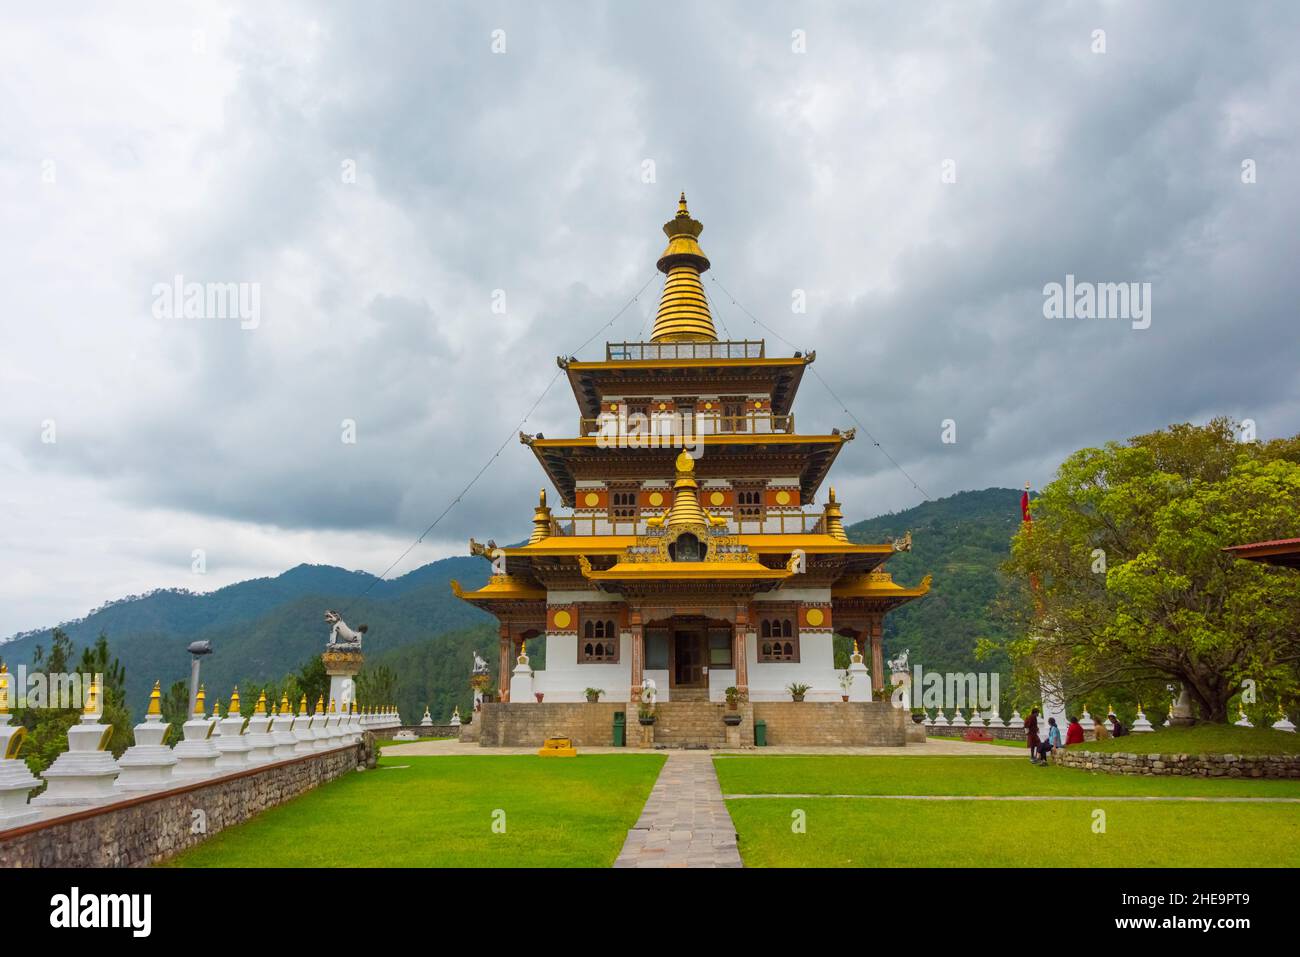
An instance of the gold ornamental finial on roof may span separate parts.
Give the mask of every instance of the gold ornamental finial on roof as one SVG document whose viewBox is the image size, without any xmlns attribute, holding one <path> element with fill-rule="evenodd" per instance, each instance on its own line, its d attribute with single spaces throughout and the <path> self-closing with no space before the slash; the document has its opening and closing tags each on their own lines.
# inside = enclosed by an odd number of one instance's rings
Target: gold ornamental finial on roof
<svg viewBox="0 0 1300 957">
<path fill-rule="evenodd" d="M 147 715 L 162 715 L 161 701 L 160 681 L 156 681 L 151 692 L 150 701 L 147 710 Z"/>
<path fill-rule="evenodd" d="M 703 228 L 701 223 L 690 216 L 683 191 L 675 218 L 664 225 L 663 229 L 669 241 L 656 267 L 667 276 L 651 337 L 653 342 L 714 341 L 718 340 L 700 275 L 711 266 L 696 240 Z"/>
<path fill-rule="evenodd" d="M 300 700 L 299 707 L 299 714 L 308 714 L 308 703 L 307 696 L 303 693 Z"/>
<path fill-rule="evenodd" d="M 534 544 L 550 537 L 552 525 L 551 511 L 546 502 L 546 493 L 544 489 L 539 492 L 539 503 L 535 510 L 533 521 L 533 528 L 528 544 Z"/>
<path fill-rule="evenodd" d="M 214 700 L 214 708 L 212 718 L 214 720 L 220 719 L 221 716 L 219 699 Z"/>
<path fill-rule="evenodd" d="M 205 700 L 205 689 L 203 685 L 200 685 L 196 696 L 193 714 L 197 716 L 202 716 L 206 713 Z"/>
<path fill-rule="evenodd" d="M 692 525 L 709 525 L 708 518 L 698 500 L 697 493 L 698 484 L 694 478 L 695 461 L 684 449 L 676 459 L 676 477 L 673 502 L 665 517 L 665 528 L 670 529 Z"/>
<path fill-rule="evenodd" d="M 324 714 L 324 702 L 323 695 L 318 697 L 318 700 L 315 707 L 315 714 Z"/>
<path fill-rule="evenodd" d="M 329 702 L 328 713 L 332 714 L 336 713 L 336 705 L 335 700 L 332 696 Z"/>
<path fill-rule="evenodd" d="M 9 690 L 11 681 L 6 664 L 0 663 L 0 714 L 8 714 L 10 710 L 9 697 Z"/>
<path fill-rule="evenodd" d="M 824 511 L 826 534 L 840 541 L 848 542 L 848 538 L 843 524 L 841 507 L 838 501 L 834 487 L 830 487 L 829 492 L 829 499 Z"/>
<path fill-rule="evenodd" d="M 237 714 L 241 711 L 241 706 L 239 694 L 237 685 L 233 690 L 229 708 L 228 709 L 228 714 Z"/>
<path fill-rule="evenodd" d="M 262 715 L 266 714 L 266 694 L 264 690 L 260 694 L 259 698 L 255 705 L 254 715 Z"/>
<path fill-rule="evenodd" d="M 287 691 L 283 691 L 279 707 L 280 714 L 286 714 L 291 713 L 289 701 L 287 697 Z"/>
</svg>

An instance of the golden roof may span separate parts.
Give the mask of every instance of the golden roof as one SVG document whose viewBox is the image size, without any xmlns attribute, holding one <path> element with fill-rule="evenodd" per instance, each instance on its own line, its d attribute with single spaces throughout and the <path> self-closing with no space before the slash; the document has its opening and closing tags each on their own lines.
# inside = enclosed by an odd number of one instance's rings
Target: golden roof
<svg viewBox="0 0 1300 957">
<path fill-rule="evenodd" d="M 467 601 L 515 600 L 545 600 L 547 596 L 546 590 L 535 586 L 531 582 L 507 575 L 493 575 L 484 587 L 475 591 L 464 591 L 458 581 L 454 579 L 449 582 L 454 596 Z"/>
<path fill-rule="evenodd" d="M 706 562 L 665 562 L 620 562 L 605 570 L 593 570 L 587 562 L 581 562 L 584 577 L 592 581 L 683 580 L 785 580 L 793 574 L 789 568 L 772 569 L 756 561 Z"/>
<path fill-rule="evenodd" d="M 701 223 L 690 216 L 683 191 L 676 216 L 662 227 L 669 241 L 656 266 L 667 276 L 651 337 L 651 342 L 717 341 L 718 337 L 712 321 L 708 302 L 701 280 L 701 273 L 710 267 L 709 261 L 696 241 L 703 227 Z"/>
<path fill-rule="evenodd" d="M 837 540 L 823 532 L 797 533 L 740 534 L 734 537 L 752 552 L 763 554 L 776 554 L 787 553 L 796 548 L 810 554 L 893 555 L 894 547 L 888 544 L 856 544 Z M 502 548 L 507 557 L 526 557 L 534 555 L 616 555 L 638 542 L 635 535 L 563 535 L 551 537 L 537 544 Z"/>
<path fill-rule="evenodd" d="M 918 586 L 908 588 L 893 582 L 891 574 L 882 570 L 877 570 L 867 574 L 847 576 L 832 586 L 832 597 L 837 599 L 854 598 L 904 600 L 923 596 L 929 592 L 933 576 L 926 575 Z"/>
</svg>

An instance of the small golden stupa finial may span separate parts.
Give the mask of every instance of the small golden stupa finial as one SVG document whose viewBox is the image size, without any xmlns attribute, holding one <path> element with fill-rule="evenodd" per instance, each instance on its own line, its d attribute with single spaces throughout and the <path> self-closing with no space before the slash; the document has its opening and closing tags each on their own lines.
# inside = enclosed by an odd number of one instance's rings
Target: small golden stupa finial
<svg viewBox="0 0 1300 957">
<path fill-rule="evenodd" d="M 149 704 L 146 713 L 151 716 L 156 715 L 160 716 L 162 714 L 161 703 L 160 681 L 156 681 L 151 692 Z"/>
<path fill-rule="evenodd" d="M 318 700 L 315 707 L 315 714 L 324 714 L 324 702 L 323 695 L 318 697 Z"/>
<path fill-rule="evenodd" d="M 219 699 L 214 699 L 212 719 L 216 720 L 221 718 L 220 705 Z"/>
<path fill-rule="evenodd" d="M 304 714 L 308 713 L 308 703 L 307 696 L 303 693 L 300 700 L 299 707 L 299 714 Z"/>
<path fill-rule="evenodd" d="M 241 709 L 241 705 L 237 684 L 233 689 L 230 705 L 228 709 L 228 714 L 238 714 Z"/>
<path fill-rule="evenodd" d="M 100 694 L 100 689 L 97 677 L 92 677 L 85 704 L 82 712 L 86 715 L 95 715 L 100 713 L 100 706 L 99 702 Z"/>
<path fill-rule="evenodd" d="M 552 516 L 550 508 L 546 505 L 546 493 L 543 488 L 539 493 L 539 503 L 535 510 L 533 521 L 533 528 L 529 538 L 528 544 L 534 544 L 550 537 L 552 529 Z"/>
<path fill-rule="evenodd" d="M 262 715 L 266 714 L 266 694 L 264 689 L 260 694 L 258 701 L 256 703 L 254 713 L 256 715 Z"/>
<path fill-rule="evenodd" d="M 279 712 L 282 714 L 286 714 L 291 713 L 289 701 L 287 695 L 287 691 L 283 691 L 279 707 Z"/>
<path fill-rule="evenodd" d="M 197 716 L 202 716 L 206 714 L 205 699 L 205 687 L 201 684 L 197 692 L 193 714 Z"/>
<path fill-rule="evenodd" d="M 837 540 L 847 542 L 848 537 L 843 524 L 842 510 L 835 491 L 832 486 L 829 490 L 829 500 L 824 510 L 825 528 L 826 534 Z"/>
<path fill-rule="evenodd" d="M 332 714 L 336 713 L 336 705 L 335 700 L 332 696 L 329 701 L 328 713 Z"/>
<path fill-rule="evenodd" d="M 683 191 L 675 217 L 662 227 L 669 241 L 656 267 L 667 276 L 651 337 L 652 342 L 704 341 L 714 342 L 718 340 L 700 275 L 711 266 L 697 241 L 703 227 L 701 223 L 690 216 Z"/>
<path fill-rule="evenodd" d="M 6 664 L 0 662 L 0 714 L 7 714 L 10 712 L 9 696 L 9 690 L 11 681 Z"/>
</svg>

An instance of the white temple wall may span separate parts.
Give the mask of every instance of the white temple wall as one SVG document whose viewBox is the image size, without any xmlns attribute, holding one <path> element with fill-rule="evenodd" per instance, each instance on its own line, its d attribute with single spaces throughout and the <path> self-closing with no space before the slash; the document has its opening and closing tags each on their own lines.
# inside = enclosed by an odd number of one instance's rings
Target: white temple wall
<svg viewBox="0 0 1300 957">
<path fill-rule="evenodd" d="M 630 633 L 624 632 L 620 640 L 620 659 L 618 663 L 606 664 L 578 664 L 578 640 L 576 636 L 547 634 L 546 639 L 546 668 L 534 672 L 534 691 L 542 691 L 546 702 L 585 702 L 585 689 L 589 687 L 603 689 L 602 701 L 629 701 L 631 675 L 630 652 Z"/>
<path fill-rule="evenodd" d="M 803 631 L 800 635 L 800 662 L 775 662 L 759 663 L 757 659 L 759 639 L 751 632 L 746 641 L 746 653 L 748 661 L 749 695 L 751 701 L 790 701 L 790 695 L 785 686 L 796 682 L 811 685 L 805 700 L 838 701 L 843 693 L 839 684 L 840 671 L 834 667 L 833 638 L 831 632 L 813 632 Z"/>
</svg>

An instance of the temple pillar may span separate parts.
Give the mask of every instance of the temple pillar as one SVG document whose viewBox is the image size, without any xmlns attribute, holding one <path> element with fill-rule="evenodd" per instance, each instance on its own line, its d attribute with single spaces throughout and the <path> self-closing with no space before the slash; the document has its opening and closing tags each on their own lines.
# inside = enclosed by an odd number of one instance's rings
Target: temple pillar
<svg viewBox="0 0 1300 957">
<path fill-rule="evenodd" d="M 733 661 L 736 673 L 736 687 L 742 697 L 747 696 L 748 692 L 747 655 L 747 634 L 749 626 L 749 617 L 747 607 L 738 607 L 736 613 L 733 628 Z"/>
<path fill-rule="evenodd" d="M 501 623 L 499 630 L 499 670 L 498 675 L 499 699 L 503 702 L 509 701 L 509 686 L 514 657 L 510 629 L 507 624 Z"/>
<path fill-rule="evenodd" d="M 641 699 L 641 691 L 644 678 L 644 633 L 642 613 L 639 609 L 631 609 L 629 613 L 630 643 L 630 659 L 631 665 L 629 701 L 633 703 L 639 703 Z"/>
<path fill-rule="evenodd" d="M 883 614 L 876 613 L 868 616 L 867 625 L 870 638 L 872 665 L 871 670 L 873 691 L 883 690 L 884 686 L 883 678 L 884 672 L 883 645 Z"/>
</svg>

